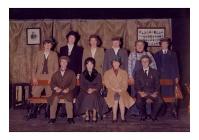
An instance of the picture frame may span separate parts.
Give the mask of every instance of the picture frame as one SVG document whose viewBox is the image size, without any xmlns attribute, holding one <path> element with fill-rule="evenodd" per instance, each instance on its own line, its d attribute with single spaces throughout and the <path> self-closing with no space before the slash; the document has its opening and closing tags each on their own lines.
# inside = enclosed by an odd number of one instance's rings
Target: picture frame
<svg viewBox="0 0 199 140">
<path fill-rule="evenodd" d="M 39 28 L 27 28 L 26 30 L 27 44 L 28 45 L 40 45 L 41 41 L 41 29 Z"/>
<path fill-rule="evenodd" d="M 165 37 L 165 27 L 150 28 L 146 27 L 140 27 L 138 28 L 137 29 L 137 40 L 143 40 L 147 42 L 149 47 L 159 47 L 160 45 L 160 39 Z"/>
</svg>

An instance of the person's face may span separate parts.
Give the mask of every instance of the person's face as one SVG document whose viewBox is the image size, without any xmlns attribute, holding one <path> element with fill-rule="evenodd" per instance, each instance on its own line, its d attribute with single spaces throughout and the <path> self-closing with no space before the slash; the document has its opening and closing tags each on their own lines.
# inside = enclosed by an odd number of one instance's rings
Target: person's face
<svg viewBox="0 0 199 140">
<path fill-rule="evenodd" d="M 44 46 L 45 51 L 50 51 L 52 47 L 52 44 L 50 43 L 45 43 Z"/>
<path fill-rule="evenodd" d="M 60 67 L 62 71 L 65 71 L 66 69 L 68 64 L 67 60 L 63 59 L 60 60 L 60 66 L 62 67 Z"/>
<path fill-rule="evenodd" d="M 112 42 L 112 46 L 115 47 L 120 47 L 120 41 L 119 40 L 115 40 L 113 41 Z"/>
<path fill-rule="evenodd" d="M 68 43 L 70 44 L 74 44 L 75 42 L 75 38 L 76 40 L 75 36 L 71 35 L 68 37 Z"/>
<path fill-rule="evenodd" d="M 95 38 L 91 38 L 90 41 L 90 45 L 93 46 L 97 46 L 97 40 Z"/>
<path fill-rule="evenodd" d="M 118 61 L 113 61 L 113 65 L 112 63 L 113 68 L 117 70 L 118 68 L 119 70 L 120 64 Z"/>
<path fill-rule="evenodd" d="M 136 51 L 139 52 L 143 52 L 144 50 L 144 43 L 142 42 L 137 42 L 136 45 Z"/>
<path fill-rule="evenodd" d="M 168 49 L 169 44 L 167 43 L 169 42 L 161 42 L 161 47 L 163 50 Z"/>
<path fill-rule="evenodd" d="M 90 72 L 92 72 L 94 66 L 93 63 L 89 62 L 86 64 L 87 71 L 88 70 Z"/>
<path fill-rule="evenodd" d="M 143 68 L 145 68 L 149 67 L 149 59 L 147 58 L 143 58 L 141 61 Z"/>
</svg>

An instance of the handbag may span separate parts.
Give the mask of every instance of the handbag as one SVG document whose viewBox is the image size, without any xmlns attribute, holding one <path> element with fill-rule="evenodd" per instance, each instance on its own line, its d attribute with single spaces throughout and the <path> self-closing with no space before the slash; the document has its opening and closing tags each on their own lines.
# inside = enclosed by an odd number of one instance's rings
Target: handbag
<svg viewBox="0 0 199 140">
<path fill-rule="evenodd" d="M 107 97 L 107 89 L 104 85 L 100 90 L 100 95 L 103 97 Z"/>
</svg>

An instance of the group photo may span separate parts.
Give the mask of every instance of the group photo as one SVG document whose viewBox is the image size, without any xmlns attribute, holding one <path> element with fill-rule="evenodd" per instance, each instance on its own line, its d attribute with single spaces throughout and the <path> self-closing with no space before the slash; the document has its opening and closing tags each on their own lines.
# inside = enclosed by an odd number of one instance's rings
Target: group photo
<svg viewBox="0 0 199 140">
<path fill-rule="evenodd" d="M 189 132 L 190 128 L 190 8 L 58 8 L 9 8 L 9 131 L 12 132 Z"/>
</svg>

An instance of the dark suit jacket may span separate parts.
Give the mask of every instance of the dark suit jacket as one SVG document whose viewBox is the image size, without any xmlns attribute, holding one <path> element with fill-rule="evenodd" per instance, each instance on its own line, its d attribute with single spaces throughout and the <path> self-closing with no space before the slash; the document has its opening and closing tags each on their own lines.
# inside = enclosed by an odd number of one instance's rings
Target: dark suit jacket
<svg viewBox="0 0 199 140">
<path fill-rule="evenodd" d="M 83 52 L 83 48 L 78 46 L 74 46 L 73 48 L 70 56 L 68 56 L 68 50 L 68 46 L 67 45 L 60 48 L 60 56 L 67 56 L 70 58 L 70 61 L 68 65 L 68 68 L 74 71 L 76 75 L 77 74 L 80 74 L 82 71 L 82 60 Z"/>
<path fill-rule="evenodd" d="M 76 78 L 75 73 L 71 70 L 67 69 L 62 77 L 61 73 L 60 70 L 59 70 L 53 74 L 52 78 L 51 79 L 51 84 L 50 84 L 52 91 L 53 94 L 52 95 L 49 99 L 48 102 L 51 104 L 55 96 L 60 96 L 60 94 L 62 94 L 61 97 L 62 96 L 69 101 L 72 102 L 74 94 L 74 89 L 76 85 Z M 55 93 L 57 92 L 53 89 L 56 87 L 58 87 L 62 89 L 63 90 L 69 88 L 69 93 L 64 94 L 64 93 Z"/>
<path fill-rule="evenodd" d="M 175 52 L 168 50 L 167 54 L 163 54 L 162 50 L 158 52 L 157 52 L 154 57 L 156 62 L 157 68 L 160 74 L 160 77 L 164 79 L 174 79 L 178 77 L 179 77 L 179 72 L 177 59 L 176 54 Z"/>
<path fill-rule="evenodd" d="M 148 76 L 146 76 L 146 75 L 143 70 L 143 69 L 140 70 L 135 73 L 135 88 L 137 92 L 140 91 L 145 92 L 149 94 L 151 94 L 155 92 L 159 92 L 160 86 L 159 75 L 157 70 L 150 68 L 149 69 Z"/>
<path fill-rule="evenodd" d="M 105 52 L 103 67 L 103 72 L 104 72 L 110 69 L 111 67 L 112 69 L 111 61 L 112 63 L 112 61 L 116 56 L 113 49 L 111 47 L 109 50 L 108 48 Z M 123 49 L 125 48 L 120 48 L 117 54 L 117 57 L 118 55 L 121 59 L 121 64 L 120 68 L 121 68 L 127 72 L 128 70 L 128 55 L 127 50 Z"/>
</svg>

